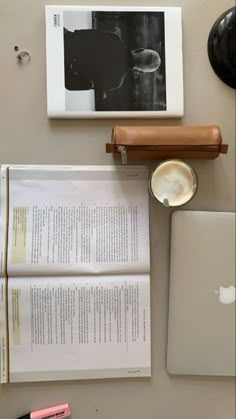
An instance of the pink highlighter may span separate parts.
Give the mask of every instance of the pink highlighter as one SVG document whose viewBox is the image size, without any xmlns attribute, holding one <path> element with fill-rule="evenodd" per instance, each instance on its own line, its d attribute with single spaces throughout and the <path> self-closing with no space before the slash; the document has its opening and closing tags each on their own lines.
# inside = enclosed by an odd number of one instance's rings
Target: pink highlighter
<svg viewBox="0 0 236 419">
<path fill-rule="evenodd" d="M 25 415 L 18 418 L 19 419 L 54 419 L 67 418 L 71 415 L 70 410 L 69 404 L 65 404 L 61 405 L 45 409 L 29 413 Z"/>
</svg>

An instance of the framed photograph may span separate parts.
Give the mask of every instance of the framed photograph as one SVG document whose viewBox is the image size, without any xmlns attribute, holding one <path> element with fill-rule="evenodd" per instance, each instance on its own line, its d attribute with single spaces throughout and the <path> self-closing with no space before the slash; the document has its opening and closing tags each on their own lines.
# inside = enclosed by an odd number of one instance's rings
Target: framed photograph
<svg viewBox="0 0 236 419">
<path fill-rule="evenodd" d="M 46 6 L 46 47 L 47 69 L 47 110 L 49 118 L 148 118 L 181 117 L 183 113 L 183 82 L 182 37 L 181 8 L 175 7 L 146 7 Z"/>
</svg>

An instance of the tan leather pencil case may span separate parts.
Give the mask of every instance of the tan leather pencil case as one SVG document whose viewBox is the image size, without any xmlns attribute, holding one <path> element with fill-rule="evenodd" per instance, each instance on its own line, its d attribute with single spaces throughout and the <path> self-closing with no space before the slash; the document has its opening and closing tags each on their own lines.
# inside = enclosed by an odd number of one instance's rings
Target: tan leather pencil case
<svg viewBox="0 0 236 419">
<path fill-rule="evenodd" d="M 215 159 L 222 153 L 227 155 L 228 145 L 222 143 L 222 137 L 220 128 L 214 125 L 212 126 L 115 126 L 112 131 L 112 142 L 106 144 L 106 153 L 113 153 L 115 158 L 121 158 L 123 164 L 127 164 L 127 160 L 156 160 L 173 158 L 188 159 Z"/>
</svg>

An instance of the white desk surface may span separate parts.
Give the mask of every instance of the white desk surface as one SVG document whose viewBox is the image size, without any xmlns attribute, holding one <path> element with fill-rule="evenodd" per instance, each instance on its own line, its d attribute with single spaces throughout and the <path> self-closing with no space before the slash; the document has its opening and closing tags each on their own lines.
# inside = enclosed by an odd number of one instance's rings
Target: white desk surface
<svg viewBox="0 0 236 419">
<path fill-rule="evenodd" d="M 234 419 L 234 380 L 228 378 L 172 377 L 168 375 L 165 368 L 168 301 L 169 245 L 170 211 L 152 201 L 150 206 L 152 267 L 151 272 L 152 312 L 152 379 L 129 379 L 8 385 L 0 387 L 0 419 L 14 419 L 25 412 L 58 404 L 68 401 L 71 405 L 73 419 L 158 419 Z M 112 157 L 104 152 L 105 142 L 109 141 L 112 124 L 181 124 L 180 120 L 135 121 L 109 120 L 48 120 L 46 114 L 45 41 L 44 16 L 44 5 L 49 2 L 37 0 L 1 0 L 0 25 L 1 62 L 0 91 L 1 138 L 0 147 L 0 163 L 97 164 L 112 164 Z M 207 53 L 207 41 L 209 32 L 214 22 L 222 12 L 234 5 L 234 0 L 161 0 L 152 1 L 148 0 L 144 6 L 182 6 L 183 18 L 184 77 L 185 97 L 185 115 L 181 122 L 186 125 L 219 124 L 222 130 L 224 141 L 230 144 L 229 154 L 214 161 L 202 161 L 192 162 L 199 176 L 200 186 L 197 196 L 186 208 L 197 210 L 235 210 L 235 91 L 221 82 L 214 73 L 209 63 Z M 13 45 L 31 51 L 32 59 L 29 65 L 18 66 Z M 126 5 L 127 1 L 92 0 L 89 4 Z M 128 5 L 144 5 L 141 0 L 129 0 Z M 82 2 L 63 2 L 70 4 L 87 4 L 86 0 Z M 51 1 L 57 5 L 64 1 Z"/>
</svg>

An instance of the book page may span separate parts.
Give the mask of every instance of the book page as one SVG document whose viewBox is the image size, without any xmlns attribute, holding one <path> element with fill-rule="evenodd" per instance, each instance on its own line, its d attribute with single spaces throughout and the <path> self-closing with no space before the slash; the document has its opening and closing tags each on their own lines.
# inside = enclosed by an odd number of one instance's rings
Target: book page
<svg viewBox="0 0 236 419">
<path fill-rule="evenodd" d="M 8 380 L 8 334 L 6 318 L 7 308 L 6 290 L 7 284 L 7 280 L 4 278 L 0 277 L 0 369 L 1 367 L 0 374 L 0 382 L 5 384 Z"/>
<path fill-rule="evenodd" d="M 7 253 L 6 253 L 8 234 L 7 235 L 8 218 L 8 213 L 7 209 L 8 203 L 8 191 L 6 179 L 7 177 L 7 171 L 6 167 L 1 167 L 0 191 L 1 195 L 0 200 L 0 263 L 0 382 L 5 384 L 8 380 L 8 338 L 7 309 L 8 305 L 7 294 Z"/>
<path fill-rule="evenodd" d="M 33 166 L 28 168 L 9 167 L 9 223 L 8 246 L 8 276 L 31 275 L 64 275 L 99 273 L 149 273 L 149 234 L 147 170 L 142 167 L 73 167 L 69 168 L 55 167 L 49 168 Z"/>
<path fill-rule="evenodd" d="M 150 300 L 149 275 L 107 275 L 105 276 L 67 277 L 56 277 L 46 278 L 38 277 L 9 279 L 9 328 L 10 350 L 10 381 L 27 381 L 86 378 L 120 377 L 125 376 L 150 376 Z"/>
</svg>

